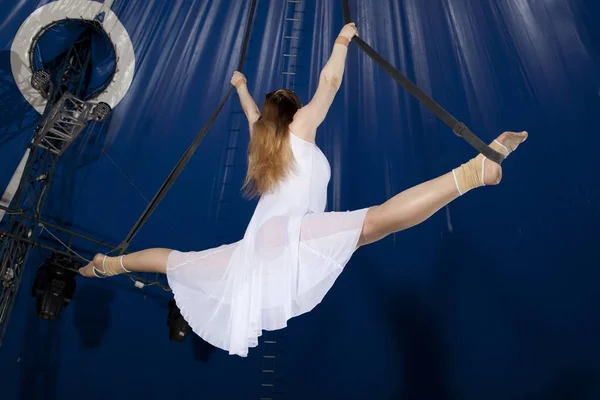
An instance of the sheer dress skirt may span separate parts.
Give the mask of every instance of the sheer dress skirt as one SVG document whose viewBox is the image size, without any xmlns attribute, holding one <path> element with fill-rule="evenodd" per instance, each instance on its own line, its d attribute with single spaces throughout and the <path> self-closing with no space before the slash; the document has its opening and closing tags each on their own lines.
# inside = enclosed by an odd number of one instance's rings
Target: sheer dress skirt
<svg viewBox="0 0 600 400">
<path fill-rule="evenodd" d="M 245 357 L 250 347 L 255 347 L 262 330 L 274 330 L 284 328 L 290 318 L 306 313 L 319 304 L 330 289 L 357 248 L 367 210 L 362 209 L 357 211 L 311 213 L 304 215 L 271 217 L 254 230 L 249 229 L 241 241 L 202 251 L 183 252 L 174 251 L 170 254 L 167 267 L 167 277 L 182 315 L 196 334 L 213 345 L 234 354 Z"/>
</svg>

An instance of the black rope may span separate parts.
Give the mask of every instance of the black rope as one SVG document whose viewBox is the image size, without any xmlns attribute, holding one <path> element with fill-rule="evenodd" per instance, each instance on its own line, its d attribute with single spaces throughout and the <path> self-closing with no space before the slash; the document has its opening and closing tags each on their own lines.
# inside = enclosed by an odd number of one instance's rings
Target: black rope
<svg viewBox="0 0 600 400">
<path fill-rule="evenodd" d="M 121 252 L 125 251 L 135 236 L 165 196 L 185 167 L 195 152 L 231 95 L 233 91 L 233 87 L 231 87 L 215 111 L 187 149 L 161 186 L 142 214 L 120 246 Z M 249 43 L 251 28 L 256 8 L 257 0 L 253 0 L 251 6 L 245 33 L 243 46 L 238 68 L 241 71 L 243 67 Z"/>
<path fill-rule="evenodd" d="M 459 121 L 424 92 L 416 85 L 394 67 L 359 37 L 355 36 L 353 40 L 362 51 L 377 63 L 397 82 L 418 100 L 438 118 L 453 130 L 455 134 L 461 137 L 465 140 L 480 153 L 489 159 L 499 164 L 505 159 L 504 155 L 492 149 L 472 132 L 468 128 L 465 124 Z M 352 22 L 348 0 L 342 0 L 343 13 L 345 24 Z"/>
</svg>

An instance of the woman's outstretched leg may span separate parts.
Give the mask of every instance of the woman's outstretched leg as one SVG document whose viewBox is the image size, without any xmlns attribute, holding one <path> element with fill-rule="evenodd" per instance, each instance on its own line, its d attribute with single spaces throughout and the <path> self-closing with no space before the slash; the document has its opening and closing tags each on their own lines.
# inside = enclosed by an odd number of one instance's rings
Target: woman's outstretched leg
<svg viewBox="0 0 600 400">
<path fill-rule="evenodd" d="M 359 245 L 363 245 L 375 242 L 390 234 L 412 227 L 426 220 L 443 207 L 460 196 L 472 189 L 481 186 L 498 184 L 502 177 L 502 167 L 480 155 L 467 163 L 447 174 L 411 188 L 397 195 L 381 205 L 370 208 L 367 213 Z M 516 149 L 518 145 L 527 139 L 527 132 L 516 133 L 512 132 L 505 132 L 495 140 L 491 147 L 507 155 Z"/>
<path fill-rule="evenodd" d="M 80 269 L 80 273 L 84 276 L 89 277 L 111 276 L 127 272 L 139 272 L 166 273 L 167 261 L 172 250 L 161 248 L 153 248 L 117 257 L 109 257 L 98 253 L 94 258 L 93 262 Z"/>
</svg>

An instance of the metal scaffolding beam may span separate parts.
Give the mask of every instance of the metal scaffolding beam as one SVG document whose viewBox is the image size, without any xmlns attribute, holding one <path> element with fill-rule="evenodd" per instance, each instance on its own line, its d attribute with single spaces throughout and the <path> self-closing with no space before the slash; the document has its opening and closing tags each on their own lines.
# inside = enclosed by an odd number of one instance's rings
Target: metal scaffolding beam
<svg viewBox="0 0 600 400">
<path fill-rule="evenodd" d="M 93 105 L 83 101 L 66 92 L 53 106 L 40 126 L 33 143 L 34 146 L 41 147 L 57 155 L 62 155 L 84 129 L 87 125 L 89 120 L 93 118 Z"/>
<path fill-rule="evenodd" d="M 36 240 L 44 203 L 51 184 L 56 165 L 60 157 L 78 137 L 90 121 L 103 119 L 112 111 L 107 103 L 96 104 L 86 101 L 86 93 L 88 82 L 87 72 L 91 62 L 91 44 L 94 30 L 103 29 L 99 22 L 80 20 L 88 26 L 62 59 L 62 63 L 55 68 L 52 73 L 43 69 L 32 72 L 32 86 L 48 101 L 42 117 L 42 122 L 36 127 L 32 140 L 29 145 L 29 157 L 26 162 L 18 187 L 10 204 L 10 209 L 4 206 L 0 208 L 9 211 L 0 226 L 0 347 L 3 340 L 21 281 L 30 250 L 33 246 L 49 249 L 61 255 L 65 250 L 57 250 Z M 138 278 L 142 283 L 146 280 Z"/>
<path fill-rule="evenodd" d="M 39 216 L 48 192 L 49 185 L 56 162 L 58 156 L 41 148 L 32 146 L 30 156 L 21 179 L 18 189 L 13 200 L 14 207 L 18 210 L 26 210 L 35 217 L 31 219 L 20 218 L 18 214 L 9 213 L 0 233 L 0 346 L 3 339 L 18 290 L 31 245 L 28 241 L 19 240 L 19 238 L 33 238 L 35 231 L 35 220 Z"/>
</svg>

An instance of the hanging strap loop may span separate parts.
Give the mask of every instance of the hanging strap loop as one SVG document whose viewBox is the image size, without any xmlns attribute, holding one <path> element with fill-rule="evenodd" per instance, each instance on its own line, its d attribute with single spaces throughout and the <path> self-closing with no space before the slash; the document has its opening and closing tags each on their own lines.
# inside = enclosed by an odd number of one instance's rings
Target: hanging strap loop
<svg viewBox="0 0 600 400">
<path fill-rule="evenodd" d="M 231 87 L 222 100 L 215 111 L 198 134 L 170 173 L 137 221 L 127 236 L 120 245 L 121 254 L 123 254 L 133 239 L 165 196 L 188 163 L 231 95 L 233 91 L 233 87 Z M 257 0 L 253 0 L 250 9 L 247 23 L 245 33 L 242 51 L 240 57 L 238 70 L 241 71 L 243 67 L 249 43 L 252 24 L 256 10 Z"/>
</svg>

